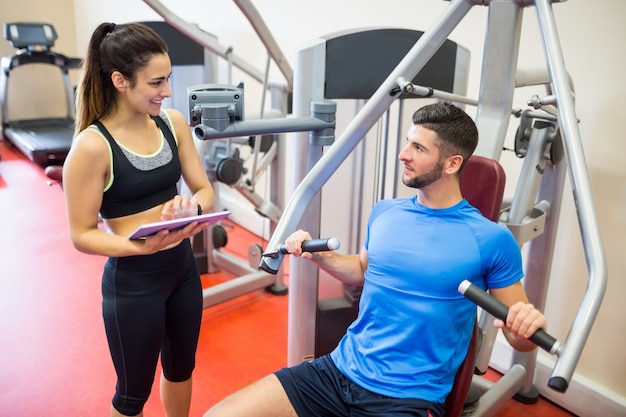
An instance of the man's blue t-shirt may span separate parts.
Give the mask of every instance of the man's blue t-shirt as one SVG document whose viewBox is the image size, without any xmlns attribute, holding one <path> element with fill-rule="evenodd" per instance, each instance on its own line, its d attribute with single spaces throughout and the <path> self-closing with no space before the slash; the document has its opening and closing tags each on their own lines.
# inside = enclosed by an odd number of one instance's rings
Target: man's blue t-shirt
<svg viewBox="0 0 626 417">
<path fill-rule="evenodd" d="M 521 254 L 518 246 L 508 229 L 483 217 L 480 212 L 464 200 L 452 207 L 444 209 L 431 209 L 423 206 L 414 198 L 383 200 L 375 206 L 369 219 L 367 237 L 364 245 L 368 252 L 368 264 L 357 317 L 331 356 L 338 369 L 354 382 L 373 392 L 397 398 L 416 398 L 442 404 L 451 389 L 456 372 L 466 355 L 476 315 L 476 306 L 457 291 L 459 284 L 466 279 L 483 289 L 507 287 L 523 277 Z"/>
</svg>

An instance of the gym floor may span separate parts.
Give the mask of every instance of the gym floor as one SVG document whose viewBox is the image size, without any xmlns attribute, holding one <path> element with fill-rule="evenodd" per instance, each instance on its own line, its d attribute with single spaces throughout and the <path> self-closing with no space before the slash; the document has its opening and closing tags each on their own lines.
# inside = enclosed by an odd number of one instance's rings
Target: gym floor
<svg viewBox="0 0 626 417">
<path fill-rule="evenodd" d="M 81 416 L 107 416 L 115 382 L 115 378 L 104 334 L 100 306 L 100 275 L 105 258 L 80 254 L 73 248 L 68 235 L 62 188 L 56 184 L 49 185 L 42 168 L 31 162 L 4 140 L 0 140 L 0 216 L 3 220 L 0 236 L 0 383 L 0 414 L 14 417 Z M 260 290 L 210 308 L 205 308 L 197 358 L 191 416 L 199 416 L 214 403 L 228 394 L 269 373 L 286 365 L 288 296 L 274 296 Z M 511 400 L 497 413 L 497 417 L 540 416 L 564 417 L 574 415 L 541 398 L 537 404 L 527 405 Z M 230 241 L 223 250 L 246 258 L 248 246 L 256 241 L 265 247 L 267 243 L 234 224 L 224 222 Z M 145 415 L 153 417 L 163 416 L 157 384 L 145 409 Z M 207 287 L 231 278 L 227 273 L 203 274 L 203 285 Z M 488 372 L 488 377 L 498 379 L 496 372 Z"/>
</svg>

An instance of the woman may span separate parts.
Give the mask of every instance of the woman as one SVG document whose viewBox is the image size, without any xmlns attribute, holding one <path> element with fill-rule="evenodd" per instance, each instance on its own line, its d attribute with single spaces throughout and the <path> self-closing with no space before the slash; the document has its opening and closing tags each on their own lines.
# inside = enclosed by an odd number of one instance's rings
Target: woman
<svg viewBox="0 0 626 417">
<path fill-rule="evenodd" d="M 103 313 L 108 343 L 118 379 L 110 416 L 141 416 L 143 407 L 149 396 L 159 355 L 162 363 L 161 398 L 167 416 L 189 416 L 193 369 L 202 313 L 202 287 L 189 239 L 209 226 L 193 222 L 181 230 L 161 232 L 143 239 L 132 240 L 127 237 L 141 224 L 199 214 L 212 208 L 214 195 L 196 150 L 185 117 L 178 111 L 161 109 L 163 99 L 171 96 L 169 81 L 171 66 L 165 43 L 154 31 L 141 24 L 123 24 L 103 23 L 97 27 L 90 40 L 77 93 L 76 136 L 63 168 L 63 179 L 71 238 L 76 249 L 85 253 L 107 256 L 102 279 Z M 179 195 L 177 185 L 181 176 L 192 196 Z M 98 227 L 99 214 L 103 221 L 105 231 Z"/>
</svg>

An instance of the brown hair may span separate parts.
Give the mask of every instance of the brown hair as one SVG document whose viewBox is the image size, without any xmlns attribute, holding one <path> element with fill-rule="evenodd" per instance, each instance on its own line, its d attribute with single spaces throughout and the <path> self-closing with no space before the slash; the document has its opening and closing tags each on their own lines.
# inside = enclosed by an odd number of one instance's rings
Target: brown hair
<svg viewBox="0 0 626 417">
<path fill-rule="evenodd" d="M 427 105 L 417 110 L 413 115 L 412 120 L 414 124 L 419 125 L 433 131 L 437 134 L 437 138 L 436 143 L 444 157 L 459 155 L 463 156 L 463 161 L 459 174 L 467 161 L 474 151 L 478 143 L 478 130 L 472 118 L 463 110 L 451 104 L 441 102 Z"/>
<path fill-rule="evenodd" d="M 117 25 L 113 23 L 102 23 L 94 31 L 89 42 L 87 53 L 84 61 L 81 79 L 77 88 L 75 133 L 77 134 L 95 121 L 109 115 L 115 110 L 116 102 L 116 90 L 111 79 L 111 74 L 115 71 L 119 71 L 134 86 L 137 71 L 145 67 L 154 55 L 167 53 L 167 47 L 163 40 L 153 30 L 146 26 L 138 23 L 132 23 Z"/>
</svg>

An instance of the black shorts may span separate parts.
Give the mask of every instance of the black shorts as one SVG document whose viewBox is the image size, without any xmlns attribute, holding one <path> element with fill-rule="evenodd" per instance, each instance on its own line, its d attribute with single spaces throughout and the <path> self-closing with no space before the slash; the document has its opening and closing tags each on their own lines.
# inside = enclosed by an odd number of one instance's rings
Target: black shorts
<svg viewBox="0 0 626 417">
<path fill-rule="evenodd" d="M 371 392 L 353 383 L 338 370 L 331 358 L 327 355 L 309 362 L 305 362 L 289 368 L 283 368 L 275 373 L 284 388 L 291 403 L 299 416 L 304 417 L 334 417 L 338 416 L 363 417 L 379 416 L 396 417 L 416 416 L 423 417 L 442 417 L 444 412 L 442 405 L 412 398 L 395 398 Z"/>
</svg>

